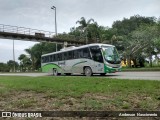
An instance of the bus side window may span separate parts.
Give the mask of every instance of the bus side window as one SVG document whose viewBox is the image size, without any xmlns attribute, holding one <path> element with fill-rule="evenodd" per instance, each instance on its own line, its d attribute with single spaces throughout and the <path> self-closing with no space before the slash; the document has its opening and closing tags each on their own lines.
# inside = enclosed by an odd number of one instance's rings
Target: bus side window
<svg viewBox="0 0 160 120">
<path fill-rule="evenodd" d="M 55 56 L 55 61 L 57 61 L 57 54 L 53 55 Z"/>
<path fill-rule="evenodd" d="M 68 59 L 73 59 L 73 51 L 69 51 L 68 54 Z"/>
<path fill-rule="evenodd" d="M 83 58 L 90 58 L 90 55 L 89 50 L 90 49 L 86 48 L 81 49 L 83 50 L 83 54 L 82 52 L 83 55 Z"/>
<path fill-rule="evenodd" d="M 53 58 L 51 54 L 49 57 L 50 57 L 49 62 L 53 62 Z"/>
<path fill-rule="evenodd" d="M 55 59 L 55 55 L 52 55 L 52 60 L 54 63 Z"/>
<path fill-rule="evenodd" d="M 61 61 L 62 59 L 62 53 L 57 54 L 58 56 L 58 61 Z"/>
<path fill-rule="evenodd" d="M 77 59 L 78 57 L 78 52 L 79 51 L 75 50 L 73 52 L 73 59 Z"/>
<path fill-rule="evenodd" d="M 98 46 L 92 46 L 91 48 L 90 46 L 91 55 L 92 53 L 92 58 L 94 61 L 101 62 L 102 64 L 103 60 L 103 59 L 101 51 Z"/>
<path fill-rule="evenodd" d="M 49 62 L 49 56 L 46 56 L 45 58 L 45 62 Z"/>
<path fill-rule="evenodd" d="M 64 52 L 64 60 L 67 60 L 68 59 L 67 54 L 67 52 Z"/>
<path fill-rule="evenodd" d="M 42 63 L 44 63 L 44 57 L 42 57 L 41 60 Z"/>
<path fill-rule="evenodd" d="M 64 60 L 64 53 L 62 53 L 62 60 Z"/>
<path fill-rule="evenodd" d="M 46 61 L 46 57 L 44 55 L 43 59 L 43 63 L 47 62 Z"/>
<path fill-rule="evenodd" d="M 78 58 L 83 58 L 83 53 L 82 49 L 78 49 L 77 59 Z"/>
</svg>

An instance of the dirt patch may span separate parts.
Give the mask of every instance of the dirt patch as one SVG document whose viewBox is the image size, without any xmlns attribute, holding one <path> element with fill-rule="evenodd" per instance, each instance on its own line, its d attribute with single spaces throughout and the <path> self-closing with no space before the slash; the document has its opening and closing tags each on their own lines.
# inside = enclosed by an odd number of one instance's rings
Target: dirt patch
<svg viewBox="0 0 160 120">
<path fill-rule="evenodd" d="M 121 99 L 117 99 L 118 94 L 109 95 L 105 94 L 93 94 L 89 93 L 85 94 L 78 98 L 75 97 L 75 98 L 68 96 L 64 98 L 60 99 L 57 97 L 49 97 L 47 94 L 43 93 L 39 93 L 32 91 L 13 91 L 8 94 L 8 97 L 0 97 L 0 110 L 5 111 L 12 111 L 10 110 L 17 111 L 15 110 L 20 111 L 18 110 L 25 111 L 66 111 L 95 110 L 107 110 L 105 111 L 112 110 L 114 111 L 119 110 L 124 110 L 121 106 L 129 104 L 133 105 L 128 108 L 125 106 L 128 110 L 141 110 L 140 102 L 143 100 L 152 101 L 152 98 L 148 96 L 129 95 L 128 98 Z M 104 118 L 59 118 L 55 117 L 57 118 L 39 118 L 39 120 L 87 120 L 102 119 L 106 119 Z M 146 118 L 106 118 L 109 120 L 122 120 L 126 119 L 133 120 L 145 120 Z M 23 120 L 25 119 L 19 119 L 15 118 L 11 119 L 7 118 L 6 120 Z M 37 120 L 35 119 L 28 119 L 26 118 L 25 120 Z M 154 118 L 147 118 L 149 120 L 154 120 Z"/>
<path fill-rule="evenodd" d="M 151 109 L 157 110 L 159 109 L 159 105 L 158 101 L 154 101 L 152 97 L 148 96 L 129 95 L 126 96 L 128 97 L 123 96 L 123 97 L 117 94 L 111 94 L 113 95 L 105 94 L 99 94 L 87 93 L 78 98 L 77 97 L 63 96 L 63 98 L 59 98 L 55 96 L 51 97 L 46 93 L 38 93 L 34 91 L 13 91 L 8 94 L 8 92 L 5 97 L 1 96 L 0 99 L 0 109 L 3 110 L 35 110 L 39 111 L 48 110 L 74 110 L 145 110 L 145 108 L 143 109 L 141 108 L 145 107 L 147 108 L 152 107 Z"/>
</svg>

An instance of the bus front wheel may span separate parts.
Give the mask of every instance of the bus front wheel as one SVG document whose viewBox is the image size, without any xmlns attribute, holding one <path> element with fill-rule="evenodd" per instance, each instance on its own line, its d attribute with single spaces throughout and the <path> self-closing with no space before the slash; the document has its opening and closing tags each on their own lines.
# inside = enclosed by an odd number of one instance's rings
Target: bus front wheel
<svg viewBox="0 0 160 120">
<path fill-rule="evenodd" d="M 92 69 L 89 67 L 85 67 L 84 72 L 85 75 L 88 76 L 92 76 L 93 72 L 92 74 Z"/>
</svg>

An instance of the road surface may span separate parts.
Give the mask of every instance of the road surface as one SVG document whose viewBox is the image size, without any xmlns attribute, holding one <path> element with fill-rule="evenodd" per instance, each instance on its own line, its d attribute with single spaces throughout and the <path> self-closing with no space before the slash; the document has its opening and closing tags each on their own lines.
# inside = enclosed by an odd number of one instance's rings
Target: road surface
<svg viewBox="0 0 160 120">
<path fill-rule="evenodd" d="M 109 74 L 105 74 L 107 75 L 102 77 L 104 77 L 111 78 L 124 79 L 128 79 L 143 80 L 159 80 L 160 82 L 160 71 L 158 72 L 154 71 L 156 72 L 120 72 Z M 0 73 L 0 76 L 30 76 L 35 77 L 42 76 L 46 76 L 49 74 L 45 73 Z M 102 76 L 96 75 L 94 76 L 96 77 L 100 77 Z M 73 75 L 76 76 L 83 76 L 81 75 Z"/>
<path fill-rule="evenodd" d="M 160 80 L 160 72 L 156 72 L 155 70 L 155 72 L 151 72 L 147 71 L 148 72 L 120 72 L 109 74 L 106 76 L 110 78 L 127 79 L 134 79 L 137 80 L 135 79 L 140 80 Z"/>
</svg>

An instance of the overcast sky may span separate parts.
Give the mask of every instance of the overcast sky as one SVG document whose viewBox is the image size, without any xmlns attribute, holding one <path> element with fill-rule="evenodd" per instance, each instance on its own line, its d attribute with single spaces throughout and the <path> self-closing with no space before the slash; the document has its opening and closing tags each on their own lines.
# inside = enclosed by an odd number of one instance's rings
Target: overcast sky
<svg viewBox="0 0 160 120">
<path fill-rule="evenodd" d="M 76 21 L 83 17 L 87 19 L 93 18 L 100 25 L 107 26 L 111 27 L 113 22 L 117 20 L 122 20 L 125 16 L 125 18 L 129 18 L 131 16 L 139 14 L 139 15 L 144 16 L 150 17 L 154 16 L 159 18 L 160 14 L 160 0 L 0 0 L 0 24 L 4 24 L 9 25 L 25 27 L 43 30 L 50 31 L 54 32 L 54 12 L 51 8 L 52 5 L 56 6 L 57 10 L 57 29 L 58 33 L 69 32 L 71 27 L 77 26 Z M 9 60 L 13 59 L 12 45 L 13 41 L 5 39 L 0 39 L 0 62 L 6 62 Z M 15 47 L 16 61 L 20 54 L 25 53 L 24 49 L 28 48 L 34 45 L 36 42 L 17 41 L 16 39 L 15 43 Z"/>
</svg>

